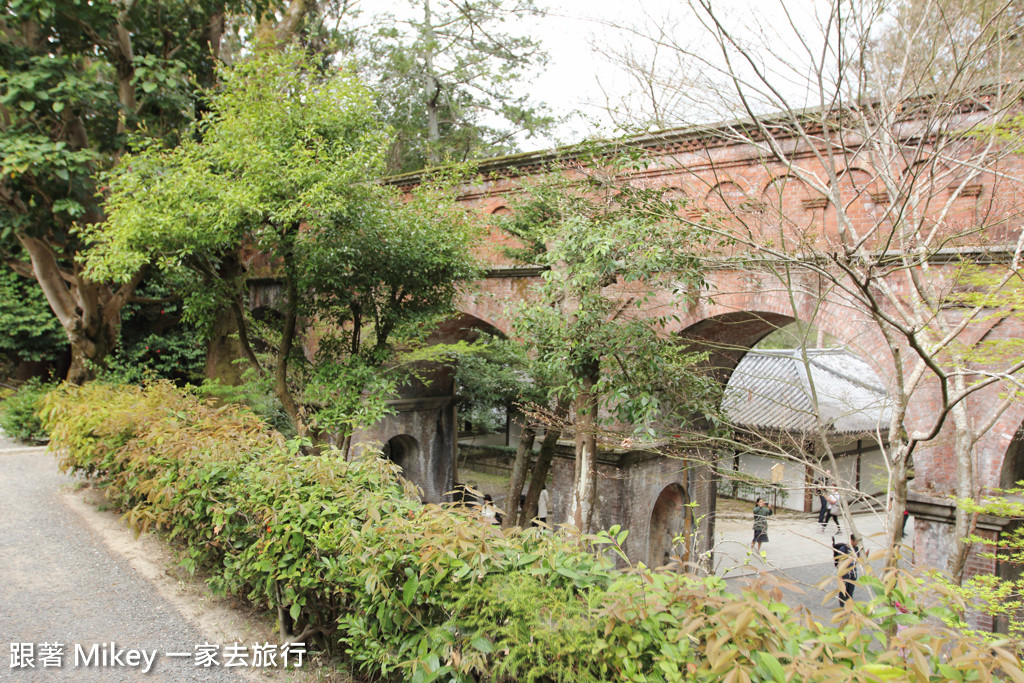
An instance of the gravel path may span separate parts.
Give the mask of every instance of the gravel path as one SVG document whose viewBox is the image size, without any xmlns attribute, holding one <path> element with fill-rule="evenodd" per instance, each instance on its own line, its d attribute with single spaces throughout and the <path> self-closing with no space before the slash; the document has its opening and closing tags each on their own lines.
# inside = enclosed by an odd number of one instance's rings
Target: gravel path
<svg viewBox="0 0 1024 683">
<path fill-rule="evenodd" d="M 0 680 L 25 681 L 242 681 L 236 670 L 221 667 L 197 668 L 191 658 L 169 658 L 166 653 L 193 653 L 206 639 L 121 557 L 109 551 L 99 536 L 61 501 L 59 489 L 73 480 L 58 473 L 54 457 L 40 448 L 28 449 L 0 440 L 0 646 L 5 651 L 0 666 Z M 75 666 L 76 645 L 87 654 L 95 643 L 106 649 L 112 641 L 117 649 L 157 651 L 150 672 L 143 676 L 143 666 Z M 13 668 L 12 643 L 30 643 L 34 645 L 35 668 Z M 64 645 L 61 666 L 42 667 L 41 654 L 43 643 Z"/>
</svg>

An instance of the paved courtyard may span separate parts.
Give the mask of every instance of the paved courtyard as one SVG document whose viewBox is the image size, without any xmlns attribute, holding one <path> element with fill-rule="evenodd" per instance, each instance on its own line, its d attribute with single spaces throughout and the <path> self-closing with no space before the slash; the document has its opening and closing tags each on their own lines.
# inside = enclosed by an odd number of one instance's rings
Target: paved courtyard
<svg viewBox="0 0 1024 683">
<path fill-rule="evenodd" d="M 839 584 L 830 582 L 825 590 L 818 587 L 822 580 L 835 577 L 831 544 L 835 525 L 830 524 L 825 535 L 819 532 L 816 513 L 797 513 L 785 511 L 769 519 L 769 541 L 761 546 L 765 557 L 760 557 L 751 550 L 753 513 L 745 517 L 733 511 L 744 507 L 733 504 L 727 513 L 719 517 L 716 523 L 715 573 L 726 578 L 731 586 L 738 588 L 761 572 L 769 572 L 792 583 L 798 590 L 787 591 L 787 604 L 806 606 L 817 618 L 828 621 L 837 605 L 835 598 L 828 599 L 828 593 Z M 882 517 L 873 513 L 861 513 L 853 516 L 856 529 L 863 539 L 862 545 L 870 557 L 883 549 L 884 537 Z M 913 538 L 913 518 L 907 523 L 904 547 L 909 554 Z M 869 599 L 867 589 L 858 586 L 854 594 L 855 599 Z M 877 569 L 881 568 L 881 561 L 877 559 L 870 563 Z M 844 529 L 843 539 L 848 540 L 848 530 Z"/>
</svg>

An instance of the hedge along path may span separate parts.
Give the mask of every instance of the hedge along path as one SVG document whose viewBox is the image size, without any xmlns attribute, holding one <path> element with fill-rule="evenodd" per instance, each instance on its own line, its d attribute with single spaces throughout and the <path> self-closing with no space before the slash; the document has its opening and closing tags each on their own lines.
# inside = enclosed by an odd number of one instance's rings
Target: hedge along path
<svg viewBox="0 0 1024 683">
<path fill-rule="evenodd" d="M 770 578 L 756 582 L 738 596 L 729 593 L 722 579 L 640 568 L 617 572 L 608 556 L 620 552 L 625 533 L 616 529 L 584 539 L 536 530 L 504 532 L 458 508 L 420 504 L 393 464 L 374 457 L 348 462 L 331 448 L 318 456 L 303 456 L 298 443 L 284 441 L 243 408 L 208 404 L 163 382 L 140 387 L 97 384 L 65 388 L 48 395 L 42 417 L 63 456 L 61 467 L 95 477 L 136 530 L 159 529 L 182 546 L 187 569 L 206 568 L 215 591 L 244 597 L 277 612 L 282 640 L 310 638 L 366 675 L 384 680 L 425 681 L 733 681 L 1024 680 L 1012 643 L 985 640 L 941 625 L 957 616 L 945 606 L 922 607 L 921 581 L 897 572 L 862 579 L 879 597 L 869 604 L 851 602 L 834 627 L 816 622 L 806 611 L 788 608 Z M 911 611 L 903 615 L 891 605 L 897 600 Z"/>
</svg>

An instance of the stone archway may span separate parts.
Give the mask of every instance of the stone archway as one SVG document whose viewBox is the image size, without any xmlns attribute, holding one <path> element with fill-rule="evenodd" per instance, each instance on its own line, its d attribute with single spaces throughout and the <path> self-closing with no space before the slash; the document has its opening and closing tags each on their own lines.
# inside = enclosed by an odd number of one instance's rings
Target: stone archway
<svg viewBox="0 0 1024 683">
<path fill-rule="evenodd" d="M 1000 474 L 999 487 L 1006 489 L 1018 487 L 1018 482 L 1024 481 L 1024 426 L 1020 426 L 1017 431 L 1011 443 L 1004 456 Z M 1000 555 L 1008 551 L 997 552 L 994 569 L 995 575 L 1007 582 L 1018 582 L 1024 575 L 1021 565 L 1007 561 Z M 1009 617 L 1005 615 L 994 619 L 992 626 L 993 630 L 999 633 L 1009 633 Z M 1002 526 L 997 533 L 1001 536 L 1008 536 L 1014 534 L 1020 527 L 1022 523 L 1014 521 Z M 1015 618 L 1019 620 L 1024 616 L 1024 610 L 1018 610 Z"/>
<path fill-rule="evenodd" d="M 680 556 L 685 563 L 689 560 L 693 531 L 693 517 L 689 504 L 689 497 L 685 489 L 677 482 L 665 487 L 659 495 L 652 510 L 649 526 L 648 565 L 652 567 L 664 566 L 670 562 L 673 556 Z M 674 545 L 674 538 L 682 535 L 686 540 L 683 548 Z"/>
<path fill-rule="evenodd" d="M 452 489 L 456 480 L 457 415 L 455 407 L 454 371 L 450 364 L 424 361 L 415 365 L 416 373 L 401 387 L 399 396 L 388 403 L 394 412 L 376 424 L 356 431 L 351 439 L 354 444 L 377 442 L 385 444 L 383 451 L 385 456 L 403 468 L 403 477 L 421 488 L 423 500 L 432 503 L 441 502 Z M 484 332 L 494 334 L 499 331 L 485 321 L 461 313 L 438 325 L 424 341 L 425 345 L 462 341 L 473 342 Z"/>
<path fill-rule="evenodd" d="M 1016 487 L 1018 482 L 1024 481 L 1024 426 L 1018 429 L 1003 457 L 1000 473 L 999 487 L 1004 489 Z"/>
<path fill-rule="evenodd" d="M 382 449 L 383 456 L 398 465 L 403 469 L 403 477 L 412 481 L 416 481 L 419 475 L 420 448 L 416 438 L 406 434 L 400 434 L 389 439 Z"/>
<path fill-rule="evenodd" d="M 846 303 L 808 296 L 796 302 L 783 296 L 786 291 L 764 274 L 751 273 L 737 281 L 713 302 L 701 302 L 677 324 L 676 337 L 688 350 L 705 353 L 704 371 L 724 388 L 729 385 L 734 372 L 743 358 L 767 336 L 798 321 L 815 326 L 836 340 L 836 346 L 842 346 L 867 364 L 887 389 L 892 378 L 883 371 L 885 358 L 867 321 Z M 704 472 L 698 488 L 690 487 L 689 493 L 699 504 L 697 537 L 703 552 L 710 550 L 718 501 L 720 478 L 724 469 L 747 469 L 751 462 L 763 471 L 752 472 L 765 482 L 771 479 L 770 467 L 776 462 L 769 457 L 741 458 L 729 453 L 729 461 L 722 461 L 724 452 L 697 452 L 694 457 L 701 459 Z M 811 466 L 791 467 L 782 484 L 795 491 L 801 504 L 815 474 Z M 850 459 L 851 481 L 860 481 L 858 465 L 861 461 L 861 445 L 855 441 Z M 660 565 L 657 548 L 660 542 L 655 535 L 652 522 L 649 559 Z M 809 282 L 800 284 L 800 292 L 813 293 Z M 803 451 L 808 455 L 807 463 L 813 463 L 813 445 Z M 877 449 L 871 446 L 869 455 L 873 458 Z M 759 430 L 751 430 L 751 437 L 757 436 Z"/>
</svg>

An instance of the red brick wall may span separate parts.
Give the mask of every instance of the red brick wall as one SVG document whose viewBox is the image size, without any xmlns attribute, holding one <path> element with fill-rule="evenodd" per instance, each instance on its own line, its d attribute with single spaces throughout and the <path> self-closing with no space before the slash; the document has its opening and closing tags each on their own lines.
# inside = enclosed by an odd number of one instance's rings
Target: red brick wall
<svg viewBox="0 0 1024 683">
<path fill-rule="evenodd" d="M 679 226 L 702 215 L 717 215 L 735 235 L 758 244 L 790 249 L 805 248 L 827 253 L 840 249 L 837 214 L 818 194 L 778 164 L 758 157 L 751 146 L 690 140 L 659 147 L 659 161 L 630 179 L 635 184 L 668 188 L 692 201 Z M 811 320 L 869 362 L 883 381 L 894 381 L 893 356 L 868 312 L 856 300 L 809 271 L 792 273 L 792 287 L 769 269 L 714 268 L 707 272 L 708 288 L 693 304 L 675 307 L 680 322 L 667 332 L 668 338 L 749 347 L 774 328 L 795 319 Z M 946 213 L 935 237 L 954 234 L 970 226 L 988 223 L 992 226 L 979 234 L 952 242 L 947 246 L 1011 244 L 1020 234 L 1019 212 L 1024 194 L 1008 177 L 1023 175 L 1024 158 L 1014 154 L 1003 161 L 998 173 L 985 173 L 956 199 L 947 178 L 931 189 L 931 206 Z M 640 532 L 666 471 L 654 474 L 646 464 L 633 476 L 602 470 L 599 492 L 602 523 L 608 524 L 629 518 Z M 511 304 L 530 298 L 539 283 L 538 276 L 508 271 L 494 273 L 465 295 L 460 309 L 508 334 Z M 838 185 L 852 228 L 860 233 L 885 222 L 889 207 L 879 180 L 860 159 L 851 159 Z M 1024 408 L 1015 405 L 997 420 L 975 448 L 977 473 L 985 487 L 998 485 L 1005 454 L 1024 419 Z M 915 487 L 937 494 L 951 494 L 955 484 L 952 442 L 948 429 L 915 453 Z M 508 195 L 516 190 L 519 174 L 537 173 L 540 165 L 518 168 L 511 164 L 464 191 L 465 206 L 486 214 L 507 213 Z M 940 523 L 922 522 L 917 544 L 918 557 L 935 566 L 943 566 L 949 530 Z M 937 386 L 926 383 L 914 393 L 906 426 L 911 430 L 928 428 L 939 407 Z M 1024 337 L 1020 324 L 986 322 L 965 333 L 970 338 L 1011 339 Z M 967 402 L 975 425 L 987 424 L 1001 398 L 995 387 Z M 512 267 L 497 249 L 510 239 L 495 228 L 480 253 L 496 269 Z M 724 382 L 742 351 L 717 353 L 714 361 Z M 797 151 L 794 157 L 806 171 L 827 175 L 809 150 Z M 572 481 L 572 461 L 560 460 L 555 464 L 555 479 Z M 922 277 L 948 279 L 953 267 L 934 263 Z M 907 295 L 908 279 L 898 271 L 887 283 L 898 293 Z M 991 571 L 991 567 L 972 556 L 969 571 Z M 631 539 L 631 555 L 643 556 L 642 541 Z M 912 351 L 904 349 L 904 371 L 912 370 Z M 659 303 L 670 304 L 667 293 Z M 672 468 L 666 462 L 654 468 Z"/>
</svg>

